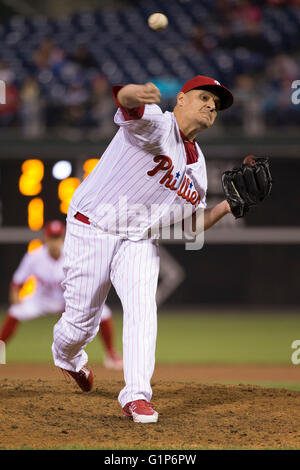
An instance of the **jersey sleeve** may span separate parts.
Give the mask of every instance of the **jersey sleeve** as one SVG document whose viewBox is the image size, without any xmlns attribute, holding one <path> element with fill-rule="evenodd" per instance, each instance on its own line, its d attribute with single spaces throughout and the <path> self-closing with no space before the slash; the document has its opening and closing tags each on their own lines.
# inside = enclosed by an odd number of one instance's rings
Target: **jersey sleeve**
<svg viewBox="0 0 300 470">
<path fill-rule="evenodd" d="M 28 253 L 26 253 L 22 259 L 21 262 L 18 267 L 13 276 L 12 280 L 12 284 L 15 285 L 23 285 L 26 280 L 30 275 L 34 274 L 33 271 L 32 254 Z"/>
<path fill-rule="evenodd" d="M 119 127 L 123 129 L 130 143 L 143 147 L 149 147 L 149 151 L 154 146 L 160 147 L 168 137 L 170 132 L 171 126 L 169 119 L 165 116 L 160 107 L 155 104 L 148 104 L 132 109 L 125 108 L 117 101 L 117 93 L 123 87 L 117 86 L 112 89 L 115 102 L 118 107 L 118 109 L 115 115 L 114 121 Z"/>
</svg>

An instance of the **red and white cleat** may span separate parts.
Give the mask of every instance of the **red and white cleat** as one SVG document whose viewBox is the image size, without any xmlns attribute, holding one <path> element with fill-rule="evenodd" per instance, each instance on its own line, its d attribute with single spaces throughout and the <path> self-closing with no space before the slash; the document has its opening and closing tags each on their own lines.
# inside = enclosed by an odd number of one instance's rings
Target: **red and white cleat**
<svg viewBox="0 0 300 470">
<path fill-rule="evenodd" d="M 121 357 L 116 353 L 113 353 L 106 356 L 103 362 L 104 367 L 108 369 L 115 370 L 122 370 L 123 368 L 123 361 Z"/>
<path fill-rule="evenodd" d="M 91 369 L 86 366 L 83 366 L 80 370 L 79 372 L 70 371 L 65 369 L 62 369 L 63 372 L 65 372 L 71 376 L 76 382 L 81 389 L 82 391 L 87 392 L 91 391 L 93 387 L 93 373 Z"/>
<path fill-rule="evenodd" d="M 131 402 L 127 403 L 123 409 L 123 415 L 127 417 L 132 417 L 134 422 L 141 423 L 150 423 L 158 421 L 158 412 L 153 409 L 154 405 L 149 402 L 145 400 L 136 400 Z"/>
</svg>

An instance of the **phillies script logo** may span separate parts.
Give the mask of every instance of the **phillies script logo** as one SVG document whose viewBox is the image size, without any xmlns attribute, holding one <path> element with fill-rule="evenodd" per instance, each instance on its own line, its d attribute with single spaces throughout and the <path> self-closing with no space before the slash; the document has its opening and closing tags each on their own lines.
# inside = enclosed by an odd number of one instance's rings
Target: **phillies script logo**
<svg viewBox="0 0 300 470">
<path fill-rule="evenodd" d="M 166 172 L 159 182 L 161 184 L 173 191 L 177 191 L 177 195 L 193 205 L 199 204 L 200 200 L 200 196 L 196 190 L 192 191 L 193 184 L 189 178 L 185 176 L 179 188 L 176 187 L 180 174 L 179 172 L 174 176 L 172 172 L 174 168 L 174 166 L 170 157 L 162 155 L 156 155 L 153 160 L 157 165 L 151 170 L 147 171 L 148 176 L 154 176 L 160 171 Z"/>
</svg>

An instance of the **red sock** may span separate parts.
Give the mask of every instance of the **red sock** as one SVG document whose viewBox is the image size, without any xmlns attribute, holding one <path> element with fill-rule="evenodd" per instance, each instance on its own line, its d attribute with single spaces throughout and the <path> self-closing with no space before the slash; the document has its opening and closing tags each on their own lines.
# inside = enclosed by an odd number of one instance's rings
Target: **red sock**
<svg viewBox="0 0 300 470">
<path fill-rule="evenodd" d="M 109 354 L 111 354 L 114 352 L 113 341 L 114 335 L 114 331 L 112 317 L 111 317 L 101 321 L 100 326 L 99 335 L 103 342 L 106 349 Z"/>
<path fill-rule="evenodd" d="M 4 320 L 0 336 L 0 340 L 7 342 L 7 341 L 14 333 L 20 321 L 8 314 L 7 314 Z"/>
</svg>

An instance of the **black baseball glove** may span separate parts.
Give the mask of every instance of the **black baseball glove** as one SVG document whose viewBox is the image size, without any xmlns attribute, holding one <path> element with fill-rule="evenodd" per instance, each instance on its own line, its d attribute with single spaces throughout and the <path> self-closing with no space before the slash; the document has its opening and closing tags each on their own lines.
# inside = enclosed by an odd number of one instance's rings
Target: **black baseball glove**
<svg viewBox="0 0 300 470">
<path fill-rule="evenodd" d="M 252 156 L 248 156 L 244 160 L 240 168 L 235 168 L 230 171 L 225 171 L 222 175 L 222 184 L 226 199 L 230 206 L 231 211 L 235 218 L 241 218 L 248 212 L 250 208 L 255 206 L 262 201 L 270 194 L 272 186 L 272 179 L 269 167 L 269 162 L 267 158 L 256 158 Z"/>
</svg>

